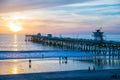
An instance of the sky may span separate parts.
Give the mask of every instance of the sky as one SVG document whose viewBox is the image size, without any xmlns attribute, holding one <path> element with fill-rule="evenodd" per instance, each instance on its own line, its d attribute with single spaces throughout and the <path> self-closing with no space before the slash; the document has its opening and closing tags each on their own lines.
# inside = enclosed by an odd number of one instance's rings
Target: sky
<svg viewBox="0 0 120 80">
<path fill-rule="evenodd" d="M 97 29 L 102 28 L 103 31 L 109 34 L 120 34 L 120 0 L 0 0 L 0 34 L 9 34 L 13 33 L 30 34 L 40 33 L 47 34 L 49 33 L 54 34 L 90 34 Z"/>
</svg>

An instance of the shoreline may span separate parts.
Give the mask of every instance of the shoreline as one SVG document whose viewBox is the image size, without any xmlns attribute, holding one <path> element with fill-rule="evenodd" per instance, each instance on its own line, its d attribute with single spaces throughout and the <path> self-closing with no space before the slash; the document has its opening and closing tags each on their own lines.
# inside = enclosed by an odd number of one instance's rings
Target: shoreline
<svg viewBox="0 0 120 80">
<path fill-rule="evenodd" d="M 70 71 L 66 71 L 50 72 L 34 73 L 20 74 L 3 75 L 0 75 L 0 80 L 120 80 L 120 69 L 109 69 L 107 70 L 95 70 L 97 71 L 90 70 L 92 71 L 84 70 L 80 70 Z"/>
</svg>

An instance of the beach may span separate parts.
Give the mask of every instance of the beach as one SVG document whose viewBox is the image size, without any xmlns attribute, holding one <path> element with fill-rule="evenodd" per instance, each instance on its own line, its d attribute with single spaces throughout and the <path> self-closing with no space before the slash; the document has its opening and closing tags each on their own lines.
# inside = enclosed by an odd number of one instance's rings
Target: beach
<svg viewBox="0 0 120 80">
<path fill-rule="evenodd" d="M 76 63 L 76 61 L 68 60 L 68 63 L 66 64 L 59 64 L 59 60 L 53 59 L 32 59 L 30 63 L 28 59 L 22 59 L 18 60 L 12 59 L 14 60 L 1 60 L 0 63 L 1 67 L 0 72 L 0 80 L 120 80 L 120 69 L 115 68 L 111 69 L 112 68 L 104 69 L 100 69 L 96 67 L 94 71 L 93 66 L 92 64 L 90 67 L 90 72 L 88 68 L 90 64 L 87 66 L 85 65 L 88 65 L 83 63 L 85 62 L 80 62 L 80 61 Z"/>
<path fill-rule="evenodd" d="M 0 75 L 0 80 L 120 80 L 120 69 L 112 69 L 108 70 L 95 70 L 97 71 L 90 70 L 92 71 L 84 70 L 69 71 L 55 72 L 51 72 L 37 73 L 23 74 L 7 75 Z"/>
</svg>

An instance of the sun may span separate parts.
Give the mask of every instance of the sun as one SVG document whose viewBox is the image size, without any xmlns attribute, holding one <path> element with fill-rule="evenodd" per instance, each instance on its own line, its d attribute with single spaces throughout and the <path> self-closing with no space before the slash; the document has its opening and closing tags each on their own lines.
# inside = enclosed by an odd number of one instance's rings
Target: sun
<svg viewBox="0 0 120 80">
<path fill-rule="evenodd" d="M 11 31 L 16 32 L 20 31 L 22 29 L 20 25 L 14 23 L 10 23 L 9 26 Z"/>
<path fill-rule="evenodd" d="M 10 29 L 11 31 L 16 33 L 22 30 L 23 28 L 23 26 L 22 28 L 23 24 L 22 20 L 26 18 L 25 16 L 19 15 L 13 15 L 15 16 L 11 15 L 8 19 L 7 22 L 8 20 L 7 26 L 9 27 L 9 31 Z"/>
</svg>

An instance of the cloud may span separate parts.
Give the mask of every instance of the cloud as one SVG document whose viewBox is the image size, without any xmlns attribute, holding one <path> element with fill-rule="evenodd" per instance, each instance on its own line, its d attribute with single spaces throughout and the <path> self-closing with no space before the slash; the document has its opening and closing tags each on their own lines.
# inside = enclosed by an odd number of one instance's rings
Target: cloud
<svg viewBox="0 0 120 80">
<path fill-rule="evenodd" d="M 107 1 L 105 0 L 101 0 L 101 3 L 97 3 L 96 1 L 98 0 L 61 0 L 0 0 L 0 13 L 3 13 L 5 15 L 3 15 L 1 14 L 0 21 L 1 25 L 4 26 L 5 26 L 6 22 L 10 20 L 9 18 L 10 18 L 15 15 L 15 16 L 19 15 L 17 16 L 24 14 L 22 15 L 26 17 L 23 19 L 19 19 L 18 21 L 22 23 L 25 31 L 22 32 L 33 32 L 38 33 L 36 32 L 47 33 L 85 33 L 89 33 L 98 28 L 102 26 L 105 31 L 105 32 L 116 33 L 120 33 L 119 27 L 120 27 L 119 22 L 120 24 L 120 3 L 115 1 L 115 0 L 107 0 L 108 3 L 104 3 Z M 14 12 L 16 13 L 11 13 L 5 14 L 6 12 Z M 2 31 L 4 27 L 2 27 L 0 30 Z M 47 8 L 48 9 L 43 9 L 43 8 Z M 114 3 L 112 2 L 114 1 Z M 6 30 L 5 28 L 4 30 Z M 90 1 L 92 2 L 89 2 Z"/>
<path fill-rule="evenodd" d="M 51 7 L 65 5 L 67 4 L 80 3 L 91 1 L 94 1 L 92 0 L 0 0 L 0 12 L 10 12 L 15 11 L 26 10 L 40 8 L 38 9 L 42 8 Z"/>
<path fill-rule="evenodd" d="M 57 10 L 56 11 L 56 12 L 59 11 L 64 11 L 64 14 L 66 10 L 66 13 L 71 13 L 85 15 L 106 15 L 104 16 L 109 15 L 120 15 L 120 9 L 119 11 L 120 7 L 120 4 L 119 3 L 113 4 L 106 4 L 102 3 L 104 4 L 92 5 L 88 4 L 90 5 L 81 5 L 79 4 L 78 6 L 78 4 L 75 6 L 76 5 L 72 6 L 63 6 L 58 8 L 54 8 L 53 11 Z"/>
</svg>

